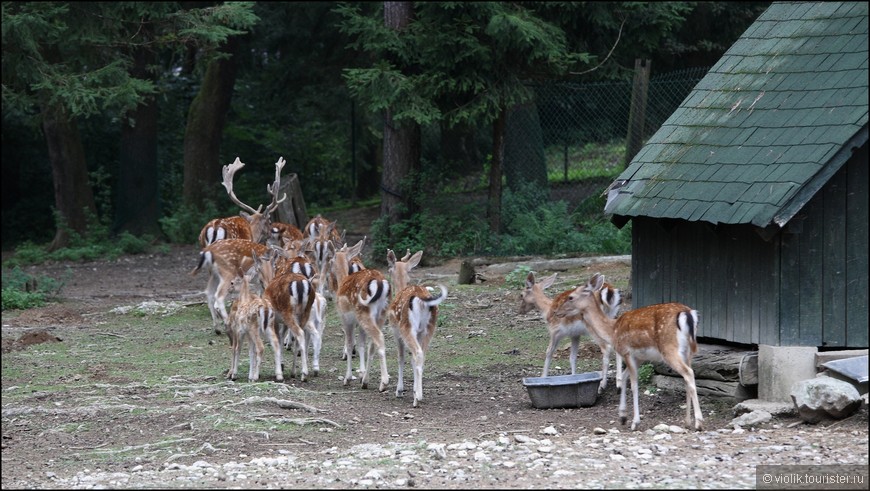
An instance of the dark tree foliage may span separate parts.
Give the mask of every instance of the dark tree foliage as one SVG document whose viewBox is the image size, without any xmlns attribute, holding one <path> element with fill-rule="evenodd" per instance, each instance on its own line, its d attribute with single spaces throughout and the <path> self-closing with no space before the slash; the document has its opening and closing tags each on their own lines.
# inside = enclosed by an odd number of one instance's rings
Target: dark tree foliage
<svg viewBox="0 0 870 491">
<path fill-rule="evenodd" d="M 231 162 L 237 155 L 249 164 L 239 179 L 237 193 L 245 203 L 263 203 L 277 156 L 287 158 L 286 172 L 298 173 L 308 205 L 321 208 L 380 195 L 383 157 L 383 109 L 390 105 L 395 119 L 413 121 L 438 131 L 423 134 L 422 163 L 426 176 L 448 172 L 460 177 L 501 161 L 511 110 L 532 100 L 526 82 L 560 80 L 583 81 L 630 78 L 635 58 L 652 59 L 653 74 L 689 67 L 712 65 L 770 2 L 414 2 L 415 17 L 402 41 L 385 28 L 381 2 L 342 3 L 326 2 L 149 2 L 3 2 L 3 163 L 3 244 L 5 249 L 27 239 L 45 243 L 57 234 L 55 185 L 89 203 L 83 205 L 120 230 L 136 230 L 136 225 L 178 212 L 183 196 L 185 131 L 190 105 L 203 86 L 207 66 L 227 38 L 248 31 L 236 53 L 237 75 L 222 131 L 210 141 L 220 140 L 216 166 Z M 77 127 L 82 152 L 52 143 L 52 155 L 83 160 L 75 179 L 55 184 L 42 114 L 47 100 L 67 112 L 69 134 Z M 237 213 L 212 169 L 202 185 L 206 198 L 226 214 Z M 498 200 L 502 171 L 490 166 L 492 200 Z M 148 97 L 156 104 L 156 125 L 154 119 Z M 364 98 L 361 89 L 382 97 Z M 498 221 L 498 209 L 493 207 L 493 227 Z M 59 51 L 64 64 L 51 61 Z M 144 62 L 139 58 L 149 53 L 155 57 Z"/>
</svg>

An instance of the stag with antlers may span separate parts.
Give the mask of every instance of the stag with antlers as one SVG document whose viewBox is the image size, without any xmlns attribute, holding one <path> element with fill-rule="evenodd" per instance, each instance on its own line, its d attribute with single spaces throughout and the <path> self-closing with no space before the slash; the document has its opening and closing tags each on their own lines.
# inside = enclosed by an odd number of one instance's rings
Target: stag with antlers
<svg viewBox="0 0 870 491">
<path fill-rule="evenodd" d="M 202 229 L 199 236 L 199 244 L 203 248 L 219 240 L 235 238 L 250 240 L 260 243 L 264 242 L 269 238 L 271 230 L 271 214 L 277 209 L 278 205 L 287 198 L 286 194 L 278 200 L 278 192 L 280 185 L 280 174 L 286 162 L 281 156 L 276 163 L 275 179 L 272 185 L 267 185 L 267 191 L 272 197 L 271 203 L 267 206 L 264 212 L 262 204 L 256 209 L 246 204 L 237 198 L 233 190 L 233 181 L 235 173 L 246 165 L 237 157 L 232 164 L 224 166 L 222 170 L 222 183 L 233 202 L 243 209 L 238 216 L 219 218 L 209 221 Z"/>
</svg>

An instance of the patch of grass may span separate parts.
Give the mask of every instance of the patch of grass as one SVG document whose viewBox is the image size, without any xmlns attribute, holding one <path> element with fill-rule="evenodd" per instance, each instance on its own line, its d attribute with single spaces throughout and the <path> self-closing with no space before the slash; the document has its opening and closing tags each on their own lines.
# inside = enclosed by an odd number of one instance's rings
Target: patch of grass
<svg viewBox="0 0 870 491">
<path fill-rule="evenodd" d="M 580 145 L 571 145 L 566 148 L 562 145 L 552 145 L 545 148 L 545 155 L 548 171 L 548 180 L 552 182 L 573 181 L 605 176 L 614 177 L 621 171 L 620 167 L 625 154 L 625 141 L 621 140 L 608 143 L 598 143 L 592 142 Z"/>
</svg>

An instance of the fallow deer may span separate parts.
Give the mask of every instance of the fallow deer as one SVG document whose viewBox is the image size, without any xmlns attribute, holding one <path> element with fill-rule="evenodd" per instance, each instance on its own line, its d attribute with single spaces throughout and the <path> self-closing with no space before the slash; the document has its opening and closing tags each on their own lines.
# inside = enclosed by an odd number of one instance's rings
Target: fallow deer
<svg viewBox="0 0 870 491">
<path fill-rule="evenodd" d="M 365 237 L 352 247 L 348 248 L 347 244 L 344 244 L 333 253 L 332 266 L 328 272 L 327 280 L 329 283 L 329 290 L 333 292 L 338 292 L 338 282 L 335 267 L 336 260 L 348 264 L 348 269 L 346 275 L 352 274 L 364 269 L 366 269 L 359 255 L 360 254 L 366 238 Z M 349 352 L 347 346 L 343 345 L 341 360 L 346 360 Z M 352 343 L 350 356 L 356 355 L 356 344 Z"/>
<path fill-rule="evenodd" d="M 301 230 L 293 224 L 278 222 L 271 222 L 268 243 L 282 248 L 285 240 L 303 240 L 303 234 Z"/>
<path fill-rule="evenodd" d="M 397 344 L 398 366 L 396 397 L 402 397 L 404 393 L 403 367 L 406 347 L 411 354 L 414 385 L 414 395 L 413 406 L 417 407 L 423 399 L 422 379 L 426 353 L 437 325 L 438 307 L 447 297 L 447 288 L 439 284 L 440 296 L 433 296 L 429 289 L 418 285 L 410 285 L 410 270 L 418 265 L 422 256 L 422 249 L 412 256 L 409 250 L 401 260 L 397 259 L 394 251 L 388 250 L 387 257 L 393 288 L 396 294 L 389 308 L 389 318 Z"/>
<path fill-rule="evenodd" d="M 204 248 L 216 241 L 233 238 L 250 240 L 260 243 L 265 242 L 269 236 L 271 214 L 277 209 L 278 204 L 286 200 L 286 194 L 279 201 L 278 194 L 280 183 L 280 173 L 286 162 L 281 156 L 275 164 L 276 168 L 275 179 L 272 185 L 267 185 L 267 190 L 273 199 L 264 212 L 262 203 L 256 210 L 236 197 L 233 190 L 233 181 L 235 173 L 245 165 L 238 157 L 233 163 L 222 168 L 223 184 L 233 202 L 243 209 L 238 216 L 213 219 L 204 226 L 199 236 L 200 246 Z"/>
<path fill-rule="evenodd" d="M 276 313 L 276 326 L 277 339 L 284 341 L 290 334 L 296 338 L 301 352 L 301 368 L 300 381 L 307 381 L 308 375 L 307 344 L 304 327 L 308 323 L 315 297 L 315 292 L 309 279 L 303 275 L 294 273 L 286 273 L 274 277 L 268 284 L 265 290 L 264 297 L 270 301 Z M 296 372 L 295 365 L 297 357 L 293 356 L 293 364 L 291 376 L 295 376 Z"/>
<path fill-rule="evenodd" d="M 571 316 L 580 315 L 590 330 L 598 332 L 601 337 L 610 337 L 618 356 L 623 356 L 631 383 L 633 400 L 633 416 L 631 430 L 635 430 L 640 422 L 638 386 L 638 366 L 642 361 L 663 361 L 684 379 L 686 386 L 686 404 L 685 425 L 692 426 L 692 413 L 694 409 L 694 426 L 697 431 L 702 429 L 703 417 L 699 404 L 694 374 L 690 364 L 697 349 L 696 336 L 699 318 L 697 311 L 681 303 L 666 303 L 647 306 L 626 312 L 616 319 L 605 316 L 599 307 L 601 290 L 605 279 L 597 272 L 586 284 L 575 289 L 554 314 L 560 316 Z M 626 381 L 623 375 L 619 407 L 619 414 L 622 425 L 626 424 Z"/>
<path fill-rule="evenodd" d="M 537 307 L 548 326 L 550 341 L 545 356 L 542 377 L 548 376 L 550 363 L 560 341 L 566 337 L 571 338 L 570 358 L 571 374 L 576 374 L 576 361 L 580 337 L 586 334 L 590 335 L 602 351 L 602 379 L 599 385 L 599 393 L 603 392 L 607 385 L 609 363 L 612 346 L 608 339 L 603 339 L 596 333 L 588 329 L 579 316 L 560 316 L 554 315 L 555 310 L 567 300 L 573 289 L 565 291 L 551 299 L 543 292 L 556 281 L 557 272 L 536 284 L 534 273 L 530 272 L 525 280 L 525 287 L 520 296 L 519 314 L 525 314 Z M 608 317 L 615 318 L 622 302 L 621 291 L 608 284 L 604 284 L 599 306 Z M 617 388 L 621 387 L 622 367 L 622 358 L 616 355 L 616 382 Z"/>
<path fill-rule="evenodd" d="M 278 256 L 275 268 L 275 274 L 293 273 L 302 275 L 309 279 L 314 289 L 314 300 L 308 322 L 303 326 L 312 349 L 312 375 L 318 375 L 320 366 L 319 362 L 326 316 L 326 298 L 317 291 L 320 281 L 319 274 L 306 255 L 301 253 L 301 245 L 303 241 L 291 241 L 285 240 L 286 249 L 275 251 Z M 287 338 L 282 340 L 284 346 L 294 354 L 294 366 L 293 370 L 295 373 L 295 355 L 301 355 L 301 348 L 298 344 L 298 340 L 287 331 Z"/>
<path fill-rule="evenodd" d="M 231 288 L 233 279 L 243 276 L 255 264 L 252 255 L 263 256 L 269 251 L 269 247 L 249 240 L 237 239 L 224 239 L 209 245 L 200 252 L 197 266 L 191 271 L 190 275 L 196 275 L 199 270 L 206 266 L 209 272 L 209 278 L 206 290 L 207 304 L 212 317 L 214 330 L 217 334 L 221 333 L 218 323 L 218 315 L 225 325 L 228 315 L 226 309 L 226 297 Z"/>
<path fill-rule="evenodd" d="M 251 277 L 257 272 L 253 271 L 243 276 L 238 298 L 234 301 L 228 316 L 227 333 L 230 340 L 231 358 L 230 368 L 227 373 L 227 378 L 231 380 L 236 379 L 242 345 L 247 338 L 249 345 L 249 367 L 248 380 L 252 382 L 259 380 L 259 374 L 264 348 L 263 337 L 269 338 L 273 345 L 273 350 L 277 348 L 280 352 L 280 346 L 276 346 L 274 336 L 270 338 L 270 331 L 273 331 L 274 319 L 274 312 L 270 303 L 252 292 L 250 288 Z M 280 367 L 280 357 L 276 361 L 276 367 Z"/>
<path fill-rule="evenodd" d="M 368 387 L 368 372 L 366 362 L 368 357 L 370 364 L 375 348 L 380 359 L 381 375 L 379 391 L 384 392 L 389 382 L 389 375 L 387 370 L 385 342 L 382 327 L 386 320 L 388 307 L 391 297 L 390 285 L 381 272 L 373 269 L 365 269 L 351 274 L 347 273 L 349 268 L 348 255 L 358 255 L 365 238 L 349 250 L 344 247 L 335 254 L 335 270 L 338 283 L 337 304 L 345 335 L 345 351 L 347 355 L 347 369 L 344 381 L 346 386 L 352 378 L 352 353 L 355 327 L 359 326 L 358 354 L 361 385 L 363 389 Z"/>
</svg>

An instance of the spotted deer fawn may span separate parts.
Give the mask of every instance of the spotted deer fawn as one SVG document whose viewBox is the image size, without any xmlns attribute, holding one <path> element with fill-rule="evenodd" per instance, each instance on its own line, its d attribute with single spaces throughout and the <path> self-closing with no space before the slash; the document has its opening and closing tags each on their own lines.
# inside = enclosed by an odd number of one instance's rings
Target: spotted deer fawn
<svg viewBox="0 0 870 491">
<path fill-rule="evenodd" d="M 201 231 L 198 239 L 202 249 L 216 241 L 233 238 L 250 240 L 260 243 L 266 241 L 270 233 L 270 217 L 280 203 L 286 199 L 286 195 L 279 200 L 278 191 L 280 184 L 280 173 L 286 162 L 282 156 L 276 163 L 276 172 L 273 184 L 267 186 L 267 190 L 273 199 L 264 212 L 262 203 L 256 210 L 236 197 L 233 190 L 233 181 L 235 173 L 245 165 L 238 157 L 232 164 L 224 166 L 222 170 L 223 178 L 222 182 L 233 202 L 243 209 L 238 216 L 219 218 L 213 219 L 206 224 Z"/>
<path fill-rule="evenodd" d="M 252 382 L 258 381 L 264 346 L 263 337 L 267 338 L 271 342 L 273 350 L 276 354 L 276 377 L 280 378 L 280 352 L 281 348 L 274 333 L 274 311 L 270 303 L 252 292 L 250 286 L 251 279 L 257 272 L 252 270 L 249 274 L 243 275 L 238 298 L 233 303 L 228 317 L 227 328 L 227 333 L 230 340 L 231 356 L 230 368 L 227 373 L 227 378 L 234 381 L 237 375 L 239 359 L 243 342 L 247 339 L 249 344 L 249 369 L 248 380 Z"/>
<path fill-rule="evenodd" d="M 599 307 L 601 290 L 605 279 L 597 272 L 586 284 L 575 289 L 558 309 L 556 315 L 574 316 L 579 314 L 590 330 L 598 332 L 600 336 L 610 338 L 618 356 L 623 357 L 631 383 L 633 400 L 633 417 L 631 429 L 635 430 L 640 421 L 638 391 L 638 365 L 644 361 L 663 361 L 684 379 L 686 386 L 686 404 L 685 425 L 692 426 L 692 413 L 694 409 L 694 426 L 696 430 L 702 429 L 703 417 L 700 409 L 691 361 L 698 348 L 696 338 L 699 316 L 697 311 L 681 303 L 666 303 L 647 306 L 626 312 L 616 319 L 605 316 Z M 622 425 L 626 424 L 626 381 L 623 375 L 619 407 L 619 414 Z"/>
<path fill-rule="evenodd" d="M 429 289 L 418 285 L 410 285 L 410 270 L 418 265 L 422 256 L 422 249 L 412 256 L 409 250 L 402 259 L 397 259 L 394 251 L 388 250 L 387 256 L 392 284 L 396 294 L 389 307 L 389 317 L 397 345 L 398 359 L 398 369 L 396 397 L 402 397 L 404 393 L 403 368 L 406 348 L 411 353 L 414 385 L 414 395 L 413 406 L 417 407 L 423 399 L 422 381 L 425 358 L 428 347 L 437 325 L 438 307 L 447 297 L 447 288 L 439 284 L 440 296 L 433 296 Z"/>
<path fill-rule="evenodd" d="M 542 376 L 548 376 L 550 363 L 560 341 L 566 337 L 570 337 L 571 341 L 570 360 L 571 374 L 576 374 L 576 360 L 580 337 L 587 334 L 597 343 L 602 353 L 602 379 L 599 385 L 599 393 L 603 392 L 607 385 L 609 361 L 612 345 L 609 339 L 602 338 L 595 331 L 588 329 L 579 315 L 556 315 L 556 310 L 567 300 L 573 289 L 562 292 L 551 300 L 543 291 L 551 286 L 556 281 L 557 273 L 545 278 L 537 284 L 534 273 L 530 272 L 525 280 L 525 287 L 521 294 L 519 313 L 525 314 L 537 307 L 548 326 L 550 341 L 546 352 Z M 621 291 L 608 284 L 602 284 L 599 307 L 609 318 L 615 318 L 622 302 Z M 622 367 L 622 358 L 616 355 L 616 383 L 618 389 L 621 385 Z"/>
<path fill-rule="evenodd" d="M 345 246 L 335 254 L 334 264 L 338 288 L 336 302 L 344 330 L 347 367 L 343 385 L 347 385 L 352 378 L 352 354 L 355 327 L 359 327 L 358 350 L 360 379 L 362 388 L 368 388 L 368 372 L 366 362 L 372 363 L 372 358 L 376 349 L 380 361 L 381 373 L 379 391 L 384 392 L 389 382 L 389 375 L 387 370 L 385 341 L 382 328 L 386 320 L 388 307 L 391 297 L 390 285 L 381 272 L 373 269 L 363 269 L 349 275 L 349 256 L 356 256 L 360 254 L 365 238 L 349 249 Z"/>
</svg>

